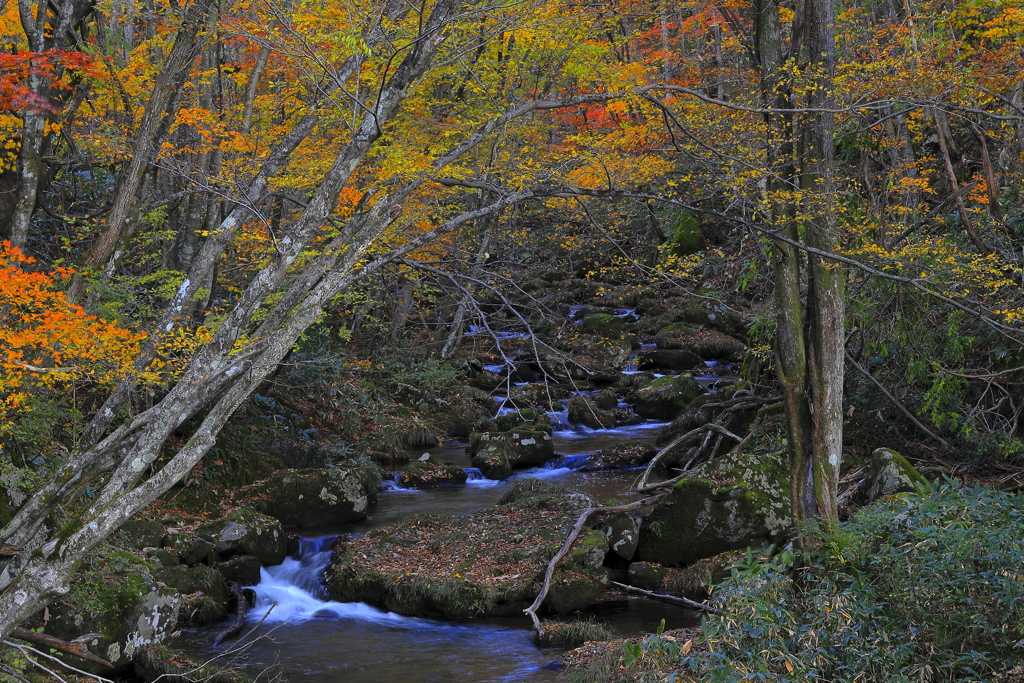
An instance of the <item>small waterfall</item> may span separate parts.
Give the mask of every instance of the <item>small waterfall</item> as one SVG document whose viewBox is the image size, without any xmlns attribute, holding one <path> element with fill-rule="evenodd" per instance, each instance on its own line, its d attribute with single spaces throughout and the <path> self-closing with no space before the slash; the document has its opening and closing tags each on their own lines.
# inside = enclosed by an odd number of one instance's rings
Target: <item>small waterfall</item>
<svg viewBox="0 0 1024 683">
<path fill-rule="evenodd" d="M 463 468 L 463 470 L 467 475 L 467 479 L 466 484 L 473 486 L 486 488 L 500 485 L 504 483 L 500 480 L 494 480 L 486 478 L 478 468 Z"/>
<path fill-rule="evenodd" d="M 268 622 L 302 621 L 317 618 L 345 618 L 379 622 L 402 626 L 410 626 L 422 621 L 379 610 L 364 603 L 342 603 L 326 600 L 326 591 L 323 584 L 324 572 L 331 559 L 331 546 L 337 536 L 328 536 L 319 538 L 301 538 L 298 559 L 287 557 L 281 565 L 261 568 L 261 582 L 253 588 L 257 599 L 251 615 L 258 618 L 267 613 L 273 603 L 277 603 L 267 618 Z"/>
</svg>

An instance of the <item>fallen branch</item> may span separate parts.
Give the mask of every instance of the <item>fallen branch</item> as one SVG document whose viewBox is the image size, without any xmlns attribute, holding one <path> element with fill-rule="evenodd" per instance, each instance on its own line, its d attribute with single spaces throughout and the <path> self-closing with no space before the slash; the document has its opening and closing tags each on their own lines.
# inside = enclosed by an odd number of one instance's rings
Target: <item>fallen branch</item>
<svg viewBox="0 0 1024 683">
<path fill-rule="evenodd" d="M 237 583 L 232 582 L 230 588 L 232 594 L 236 600 L 236 614 L 234 624 L 217 635 L 212 646 L 217 647 L 226 639 L 230 638 L 239 634 L 243 628 L 244 624 L 247 602 L 246 598 L 243 596 L 241 588 Z"/>
<path fill-rule="evenodd" d="M 714 614 L 724 615 L 726 612 L 700 602 L 695 601 L 682 597 L 673 596 L 663 593 L 658 593 L 613 581 L 612 580 L 611 585 L 616 588 L 632 593 L 674 604 L 704 611 Z"/>
<path fill-rule="evenodd" d="M 662 459 L 676 448 L 702 435 L 707 428 L 706 425 L 690 431 L 675 439 L 662 449 L 648 464 L 637 485 L 637 489 L 642 492 L 646 491 L 650 488 L 647 484 L 647 480 L 650 474 L 658 463 Z"/>
<path fill-rule="evenodd" d="M 849 363 L 862 374 L 894 405 L 923 433 L 939 443 L 944 447 L 948 448 L 949 444 L 943 439 L 932 432 L 926 427 L 897 399 L 848 353 L 846 353 L 846 358 Z"/>
<path fill-rule="evenodd" d="M 542 636 L 542 627 L 536 613 L 549 591 L 554 572 L 558 564 L 568 553 L 583 529 L 588 519 L 595 514 L 622 513 L 634 511 L 654 504 L 669 494 L 660 494 L 635 501 L 624 505 L 605 507 L 588 508 L 582 511 L 560 548 L 548 563 L 541 589 L 533 603 L 523 611 L 532 618 L 536 633 Z"/>
<path fill-rule="evenodd" d="M 66 641 L 47 634 L 31 631 L 17 626 L 11 633 L 11 637 L 20 640 L 75 656 L 86 661 L 110 668 L 114 668 L 111 663 L 94 654 L 88 650 L 85 643 L 103 637 L 103 634 L 93 633 L 78 637 L 71 641 Z"/>
</svg>

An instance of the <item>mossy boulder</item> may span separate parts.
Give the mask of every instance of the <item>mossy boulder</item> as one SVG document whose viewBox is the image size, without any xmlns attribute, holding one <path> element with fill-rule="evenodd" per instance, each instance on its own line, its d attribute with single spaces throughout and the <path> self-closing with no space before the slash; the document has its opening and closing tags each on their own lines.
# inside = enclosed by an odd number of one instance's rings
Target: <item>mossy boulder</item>
<svg viewBox="0 0 1024 683">
<path fill-rule="evenodd" d="M 443 485 L 464 484 L 469 476 L 460 466 L 444 462 L 426 453 L 426 459 L 413 460 L 400 474 L 398 483 L 402 486 L 408 488 L 431 488 Z"/>
<path fill-rule="evenodd" d="M 659 591 L 665 578 L 669 574 L 669 569 L 658 564 L 649 562 L 637 562 L 629 565 L 627 572 L 627 578 L 630 585 L 650 591 Z"/>
<path fill-rule="evenodd" d="M 676 417 L 699 396 L 705 393 L 703 387 L 689 374 L 682 374 L 677 376 L 659 378 L 633 394 L 634 402 L 634 410 L 638 416 L 650 419 L 665 420 L 670 420 Z"/>
<path fill-rule="evenodd" d="M 261 565 L 258 559 L 252 556 L 244 555 L 238 555 L 216 564 L 215 568 L 221 573 L 227 582 L 233 582 L 243 586 L 250 586 L 258 584 L 261 579 Z"/>
<path fill-rule="evenodd" d="M 702 358 L 689 349 L 658 349 L 653 351 L 646 351 L 638 355 L 636 359 L 637 367 L 643 370 L 651 370 L 686 371 L 702 364 Z"/>
<path fill-rule="evenodd" d="M 226 601 L 228 592 L 227 586 L 223 575 L 214 568 L 204 565 L 189 567 L 180 564 L 162 567 L 153 571 L 153 577 L 160 582 L 184 595 L 200 592 L 221 604 Z"/>
<path fill-rule="evenodd" d="M 379 477 L 373 464 L 362 461 L 340 464 L 330 469 L 281 470 L 262 481 L 244 488 L 242 502 L 290 527 L 316 526 L 349 522 L 365 519 L 367 506 L 375 498 Z"/>
<path fill-rule="evenodd" d="M 118 543 L 126 547 L 138 550 L 145 548 L 159 548 L 165 534 L 165 529 L 160 522 L 153 520 L 127 520 L 120 528 L 115 536 Z"/>
<path fill-rule="evenodd" d="M 585 332 L 594 334 L 604 339 L 621 339 L 625 331 L 625 323 L 624 319 L 605 313 L 595 313 L 583 317 L 582 326 Z"/>
<path fill-rule="evenodd" d="M 688 256 L 703 251 L 705 247 L 704 238 L 696 219 L 691 213 L 685 212 L 680 214 L 672 225 L 667 243 L 672 253 L 677 256 Z"/>
<path fill-rule="evenodd" d="M 250 683 L 250 679 L 227 666 L 215 664 L 203 664 L 190 658 L 182 653 L 161 645 L 150 645 L 139 649 L 134 655 L 134 672 L 145 683 L 154 683 L 158 681 L 169 683 L 180 683 L 184 681 L 201 681 L 205 683 Z"/>
<path fill-rule="evenodd" d="M 193 565 L 204 562 L 208 562 L 214 550 L 214 544 L 207 540 L 187 533 L 179 532 L 174 532 L 165 535 L 162 541 L 163 547 L 174 550 L 178 555 L 180 562 L 187 565 Z"/>
<path fill-rule="evenodd" d="M 659 349 L 686 349 L 692 352 L 699 360 L 729 359 L 743 353 L 746 347 L 743 342 L 718 330 L 712 329 L 704 329 L 700 326 L 687 323 L 676 323 L 660 330 L 655 337 Z"/>
<path fill-rule="evenodd" d="M 541 351 L 540 365 L 547 374 L 560 380 L 591 380 L 614 381 L 626 366 L 632 353 L 632 346 L 629 341 L 618 339 L 606 339 L 596 335 L 582 334 L 577 336 L 558 340 L 559 349 Z"/>
<path fill-rule="evenodd" d="M 782 541 L 789 535 L 792 525 L 790 509 L 788 459 L 784 451 L 768 453 L 730 453 L 695 468 L 690 476 L 676 484 L 667 498 L 660 501 L 642 526 L 638 554 L 640 560 L 671 565 L 684 565 L 731 550 Z"/>
<path fill-rule="evenodd" d="M 606 388 L 596 395 L 593 400 L 597 407 L 604 410 L 615 410 L 618 406 L 618 396 L 614 389 L 610 388 Z"/>
<path fill-rule="evenodd" d="M 654 458 L 658 450 L 649 444 L 633 442 L 626 442 L 606 447 L 590 455 L 580 471 L 593 471 L 630 468 L 645 464 Z"/>
<path fill-rule="evenodd" d="M 523 408 L 516 411 L 497 416 L 494 420 L 496 431 L 506 431 L 519 430 L 552 432 L 551 418 L 542 410 L 531 408 Z"/>
<path fill-rule="evenodd" d="M 72 579 L 70 592 L 48 608 L 49 620 L 42 624 L 46 633 L 68 641 L 88 633 L 102 633 L 102 637 L 86 644 L 91 651 L 121 669 L 131 666 L 136 649 L 163 641 L 176 629 L 181 596 L 175 590 L 159 586 L 153 575 L 154 565 L 131 553 L 103 548 L 81 564 Z M 75 666 L 98 673 L 97 665 L 76 661 Z"/>
<path fill-rule="evenodd" d="M 221 602 L 201 592 L 182 595 L 179 613 L 179 625 L 184 626 L 200 626 L 220 622 L 227 618 L 228 614 L 226 606 Z"/>
<path fill-rule="evenodd" d="M 286 554 L 286 539 L 280 521 L 251 508 L 242 508 L 220 520 L 202 525 L 196 530 L 196 536 L 213 544 L 216 558 L 222 560 L 238 555 L 250 555 L 255 557 L 264 565 L 276 565 L 282 562 Z"/>
<path fill-rule="evenodd" d="M 510 432 L 488 432 L 471 435 L 470 444 L 473 465 L 481 470 L 485 477 L 492 479 L 506 479 L 516 469 L 538 466 L 554 457 L 553 442 L 550 433 L 537 431 L 512 431 Z"/>
<path fill-rule="evenodd" d="M 610 551 L 624 559 L 629 560 L 634 557 L 639 541 L 640 524 L 636 516 L 625 513 L 619 513 L 608 520 L 603 529 L 608 541 Z"/>
<path fill-rule="evenodd" d="M 869 472 L 863 485 L 862 499 L 865 504 L 873 502 L 884 496 L 897 493 L 914 492 L 917 484 L 924 484 L 928 482 L 906 459 L 893 449 L 885 448 L 880 448 L 873 451 Z"/>
<path fill-rule="evenodd" d="M 593 429 L 602 429 L 614 427 L 616 422 L 614 415 L 597 407 L 594 402 L 582 396 L 572 396 L 568 403 L 568 419 L 571 423 L 582 424 Z"/>
<path fill-rule="evenodd" d="M 582 509 L 596 504 L 587 496 L 538 480 L 524 479 L 517 482 L 496 506 L 468 515 L 452 517 L 423 515 L 392 526 L 372 530 L 363 537 L 338 543 L 326 575 L 329 596 L 337 601 L 364 601 L 405 615 L 453 618 L 520 615 L 538 593 L 547 563 L 557 550 Z M 607 577 L 601 566 L 608 547 L 608 539 L 600 530 L 587 530 L 561 565 L 547 605 L 558 612 L 585 608 L 607 585 Z"/>
</svg>

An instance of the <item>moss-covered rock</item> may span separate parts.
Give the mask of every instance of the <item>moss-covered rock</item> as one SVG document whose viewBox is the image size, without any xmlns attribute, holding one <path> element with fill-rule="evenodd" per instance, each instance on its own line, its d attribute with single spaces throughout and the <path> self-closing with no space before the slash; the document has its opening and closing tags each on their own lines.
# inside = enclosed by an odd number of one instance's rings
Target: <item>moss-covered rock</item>
<svg viewBox="0 0 1024 683">
<path fill-rule="evenodd" d="M 228 592 L 225 580 L 221 573 L 214 568 L 204 565 L 190 567 L 179 565 L 164 566 L 157 569 L 153 573 L 154 578 L 183 595 L 201 592 L 217 602 L 222 603 L 226 601 Z"/>
<path fill-rule="evenodd" d="M 344 462 L 330 469 L 281 470 L 262 481 L 244 488 L 242 492 L 241 502 L 277 519 L 284 525 L 296 527 L 343 523 L 365 519 L 367 506 L 375 497 L 380 478 L 375 466 L 365 460 Z"/>
<path fill-rule="evenodd" d="M 677 416 L 699 396 L 705 393 L 700 384 L 689 374 L 684 374 L 673 377 L 662 377 L 634 393 L 634 409 L 637 415 L 648 419 L 671 420 Z"/>
<path fill-rule="evenodd" d="M 626 442 L 606 447 L 590 455 L 580 471 L 594 471 L 635 467 L 645 464 L 654 458 L 658 450 L 649 444 L 633 442 Z"/>
<path fill-rule="evenodd" d="M 692 475 L 674 486 L 669 497 L 658 503 L 642 527 L 638 555 L 641 560 L 671 565 L 683 565 L 727 551 L 782 540 L 789 534 L 792 524 L 790 512 L 788 461 L 785 451 L 770 453 L 729 453 L 694 469 Z"/>
<path fill-rule="evenodd" d="M 560 380 L 594 380 L 613 381 L 618 378 L 618 373 L 625 368 L 632 353 L 632 347 L 630 341 L 615 339 L 605 339 L 595 335 L 582 334 L 575 337 L 563 338 L 558 341 L 559 350 L 541 351 L 540 365 L 547 374 Z"/>
<path fill-rule="evenodd" d="M 746 348 L 743 342 L 718 330 L 710 329 L 703 329 L 699 326 L 688 323 L 676 323 L 661 329 L 655 337 L 659 349 L 673 350 L 678 349 L 686 349 L 695 354 L 697 358 L 702 360 L 725 359 L 733 358 L 738 354 L 742 354 Z"/>
<path fill-rule="evenodd" d="M 531 408 L 524 408 L 516 411 L 497 416 L 494 420 L 496 431 L 508 431 L 519 430 L 552 432 L 551 418 L 542 410 Z"/>
<path fill-rule="evenodd" d="M 606 388 L 599 393 L 594 398 L 594 402 L 597 407 L 604 410 L 615 410 L 618 406 L 618 396 L 614 389 L 610 388 Z"/>
<path fill-rule="evenodd" d="M 48 607 L 49 619 L 43 624 L 45 633 L 67 640 L 91 633 L 102 633 L 103 637 L 88 643 L 89 650 L 121 669 L 130 666 L 135 651 L 144 646 L 161 642 L 173 632 L 177 623 L 180 595 L 172 589 L 160 587 L 153 576 L 154 566 L 132 553 L 102 548 L 81 565 L 72 578 L 70 593 Z M 91 671 L 98 671 L 98 666 L 76 661 L 76 666 Z"/>
<path fill-rule="evenodd" d="M 595 505 L 591 498 L 538 480 L 518 480 L 498 505 L 466 516 L 446 518 L 427 515 L 367 533 L 365 537 L 337 544 L 326 577 L 330 597 L 340 601 L 365 601 L 402 614 L 452 618 L 476 616 L 520 615 L 538 594 L 546 564 L 560 546 L 565 534 L 575 521 L 581 509 Z M 589 529 L 577 542 L 555 577 L 557 586 L 546 604 L 559 612 L 584 608 L 608 583 L 601 565 L 609 543 L 603 532 Z"/>
<path fill-rule="evenodd" d="M 139 550 L 146 548 L 159 548 L 166 531 L 160 522 L 153 520 L 129 520 L 123 524 L 115 535 L 115 540 L 120 544 L 126 547 Z"/>
<path fill-rule="evenodd" d="M 690 370 L 697 366 L 702 365 L 702 359 L 690 349 L 658 349 L 653 351 L 646 351 L 638 355 L 636 359 L 637 367 L 643 370 L 663 370 L 680 372 Z"/>
<path fill-rule="evenodd" d="M 228 614 L 226 606 L 221 602 L 201 592 L 197 592 L 183 595 L 179 612 L 179 625 L 184 626 L 200 626 L 220 622 L 227 618 Z"/>
<path fill-rule="evenodd" d="M 639 541 L 640 524 L 636 516 L 625 513 L 621 513 L 614 516 L 606 522 L 603 531 L 607 537 L 610 551 L 623 559 L 630 560 L 634 557 Z"/>
<path fill-rule="evenodd" d="M 584 316 L 582 323 L 584 331 L 598 336 L 605 339 L 621 339 L 625 331 L 625 321 L 621 318 L 605 313 L 596 313 Z"/>
<path fill-rule="evenodd" d="M 894 450 L 887 448 L 880 448 L 873 451 L 870 469 L 863 487 L 862 499 L 865 504 L 873 502 L 884 496 L 898 493 L 913 492 L 918 484 L 928 483 L 926 479 L 902 456 Z"/>
<path fill-rule="evenodd" d="M 223 576 L 227 582 L 233 582 L 243 586 L 250 586 L 258 584 L 262 578 L 260 573 L 261 565 L 258 559 L 252 556 L 244 555 L 239 555 L 219 563 L 214 566 Z"/>
<path fill-rule="evenodd" d="M 660 591 L 663 581 L 670 571 L 667 568 L 655 563 L 647 562 L 636 562 L 629 565 L 627 572 L 628 581 L 630 585 L 650 591 Z"/>
<path fill-rule="evenodd" d="M 263 565 L 276 565 L 282 562 L 286 553 L 286 539 L 280 521 L 250 508 L 242 508 L 220 520 L 202 525 L 196 530 L 196 536 L 213 544 L 217 559 L 226 559 L 236 555 L 250 555 L 256 557 Z"/>
<path fill-rule="evenodd" d="M 546 432 L 528 431 L 514 431 L 510 432 L 490 432 L 471 435 L 470 448 L 473 463 L 485 476 L 492 479 L 504 479 L 510 476 L 515 469 L 538 466 L 554 457 L 554 449 L 551 435 Z"/>
<path fill-rule="evenodd" d="M 572 396 L 568 403 L 568 419 L 571 423 L 582 424 L 593 429 L 602 429 L 615 427 L 615 419 L 614 415 L 597 407 L 594 402 L 582 396 Z"/>
<path fill-rule="evenodd" d="M 204 538 L 198 538 L 191 534 L 180 532 L 173 532 L 164 536 L 162 543 L 164 547 L 174 550 L 178 555 L 180 562 L 187 565 L 194 565 L 204 562 L 208 562 L 213 552 L 214 544 Z"/>
<path fill-rule="evenodd" d="M 399 485 L 408 488 L 431 488 L 443 485 L 460 484 L 465 483 L 468 477 L 467 473 L 459 466 L 444 462 L 428 454 L 426 459 L 413 460 L 399 476 Z"/>
</svg>

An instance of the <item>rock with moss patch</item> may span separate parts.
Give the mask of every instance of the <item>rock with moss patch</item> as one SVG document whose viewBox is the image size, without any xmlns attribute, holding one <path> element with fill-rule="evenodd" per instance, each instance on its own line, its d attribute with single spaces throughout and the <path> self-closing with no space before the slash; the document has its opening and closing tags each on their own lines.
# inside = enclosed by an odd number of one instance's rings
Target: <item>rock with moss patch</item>
<svg viewBox="0 0 1024 683">
<path fill-rule="evenodd" d="M 444 462 L 428 454 L 426 459 L 413 460 L 399 475 L 399 484 L 406 488 L 433 488 L 439 486 L 465 483 L 468 477 L 467 473 L 459 466 Z"/>
<path fill-rule="evenodd" d="M 870 469 L 863 487 L 862 497 L 865 504 L 873 502 L 886 495 L 915 491 L 916 485 L 927 483 L 926 479 L 902 456 L 894 450 L 887 448 L 880 448 L 873 451 Z"/>
<path fill-rule="evenodd" d="M 496 506 L 467 515 L 447 518 L 425 514 L 338 544 L 325 577 L 331 598 L 340 601 L 364 601 L 406 615 L 453 618 L 520 615 L 538 593 L 546 564 L 557 550 L 582 509 L 596 505 L 590 497 L 544 481 L 525 479 L 517 481 Z M 558 612 L 585 608 L 608 584 L 602 564 L 608 545 L 607 537 L 599 530 L 586 530 L 559 568 L 547 606 Z"/>
<path fill-rule="evenodd" d="M 603 530 L 607 537 L 610 551 L 624 559 L 630 560 L 634 557 L 639 542 L 640 524 L 636 516 L 620 512 L 607 521 Z"/>
<path fill-rule="evenodd" d="M 584 425 L 593 429 L 600 429 L 615 427 L 615 416 L 598 408 L 594 402 L 582 396 L 572 396 L 568 404 L 568 419 L 571 423 Z"/>
<path fill-rule="evenodd" d="M 210 541 L 182 532 L 176 532 L 165 535 L 161 544 L 166 548 L 173 549 L 178 555 L 181 563 L 192 566 L 203 562 L 207 562 L 212 554 L 214 546 Z"/>
<path fill-rule="evenodd" d="M 636 562 L 629 565 L 627 572 L 628 581 L 630 585 L 650 591 L 659 591 L 663 581 L 670 571 L 667 568 L 655 563 L 647 562 Z"/>
<path fill-rule="evenodd" d="M 625 321 L 621 318 L 605 313 L 595 313 L 583 317 L 582 322 L 582 326 L 585 331 L 605 339 L 621 339 L 625 331 Z"/>
<path fill-rule="evenodd" d="M 201 592 L 190 593 L 181 597 L 181 605 L 179 611 L 179 625 L 191 627 L 200 626 L 220 622 L 227 618 L 228 614 L 226 606 L 221 602 Z"/>
<path fill-rule="evenodd" d="M 641 560 L 671 565 L 684 565 L 731 550 L 781 541 L 787 537 L 792 525 L 790 510 L 788 460 L 784 451 L 769 453 L 729 453 L 694 469 L 691 475 L 674 486 L 669 496 L 658 503 L 642 527 L 638 555 Z"/>
<path fill-rule="evenodd" d="M 532 408 L 523 408 L 516 411 L 497 416 L 494 420 L 496 431 L 508 431 L 519 430 L 552 432 L 552 427 L 550 418 L 545 411 Z"/>
<path fill-rule="evenodd" d="M 657 453 L 657 449 L 649 444 L 633 442 L 626 442 L 606 447 L 589 456 L 581 471 L 596 471 L 614 469 L 621 469 L 637 467 L 651 461 Z"/>
<path fill-rule="evenodd" d="M 492 479 L 506 479 L 517 469 L 538 466 L 554 457 L 554 449 L 551 435 L 546 432 L 528 431 L 513 431 L 509 432 L 489 432 L 471 435 L 470 444 L 473 465 L 481 470 L 485 477 Z"/>
<path fill-rule="evenodd" d="M 216 558 L 222 560 L 238 555 L 250 555 L 255 557 L 264 565 L 276 565 L 281 563 L 285 557 L 287 545 L 285 535 L 279 521 L 251 508 L 242 508 L 220 520 L 202 525 L 197 529 L 196 536 L 214 544 Z"/>
<path fill-rule="evenodd" d="M 159 548 L 165 534 L 165 529 L 160 522 L 153 520 L 127 520 L 120 528 L 115 536 L 120 543 L 129 548 L 140 550 L 144 548 Z"/>
<path fill-rule="evenodd" d="M 632 353 L 632 347 L 629 341 L 618 339 L 607 339 L 594 335 L 582 334 L 575 337 L 562 339 L 558 341 L 560 347 L 558 351 L 542 351 L 539 363 L 547 374 L 561 380 L 590 380 L 616 381 L 619 371 L 625 368 Z"/>
<path fill-rule="evenodd" d="M 634 393 L 634 409 L 637 415 L 648 419 L 671 420 L 682 412 L 692 401 L 705 392 L 698 382 L 689 374 L 684 374 L 673 377 L 662 377 Z"/>
<path fill-rule="evenodd" d="M 220 572 L 213 568 L 205 565 L 198 565 L 194 567 L 188 567 L 180 564 L 161 567 L 153 573 L 154 578 L 183 595 L 187 595 L 199 591 L 219 603 L 223 603 L 227 597 L 227 586 L 224 578 Z"/>
<path fill-rule="evenodd" d="M 250 586 L 258 584 L 261 579 L 261 566 L 259 560 L 253 556 L 243 555 L 238 555 L 215 565 L 215 569 L 219 571 L 227 582 L 233 582 L 243 586 Z"/>
<path fill-rule="evenodd" d="M 71 579 L 71 591 L 48 608 L 50 618 L 45 624 L 45 633 L 68 641 L 88 633 L 100 633 L 104 636 L 87 644 L 89 649 L 121 670 L 131 665 L 136 649 L 163 641 L 176 629 L 180 597 L 173 589 L 160 587 L 153 575 L 154 567 L 142 558 L 127 552 L 102 549 L 80 565 Z M 94 672 L 100 671 L 97 665 L 76 661 L 76 666 Z"/>
<path fill-rule="evenodd" d="M 639 369 L 646 370 L 657 370 L 678 372 L 691 370 L 696 367 L 702 365 L 702 359 L 689 349 L 658 349 L 651 351 L 646 351 L 637 355 L 636 362 Z"/>
<path fill-rule="evenodd" d="M 365 519 L 367 507 L 375 498 L 379 479 L 375 466 L 365 462 L 348 462 L 329 469 L 283 470 L 258 483 L 245 487 L 242 491 L 242 502 L 279 520 L 284 526 L 296 527 L 335 524 Z"/>
<path fill-rule="evenodd" d="M 190 658 L 182 653 L 161 645 L 151 645 L 139 649 L 134 655 L 134 672 L 145 683 L 154 683 L 158 681 L 170 683 L 178 683 L 182 681 L 201 681 L 205 683 L 250 683 L 250 679 L 229 667 L 215 664 L 203 664 Z"/>
<path fill-rule="evenodd" d="M 606 388 L 599 393 L 594 398 L 594 402 L 597 407 L 604 410 L 615 410 L 618 406 L 618 396 L 613 388 Z"/>
</svg>

